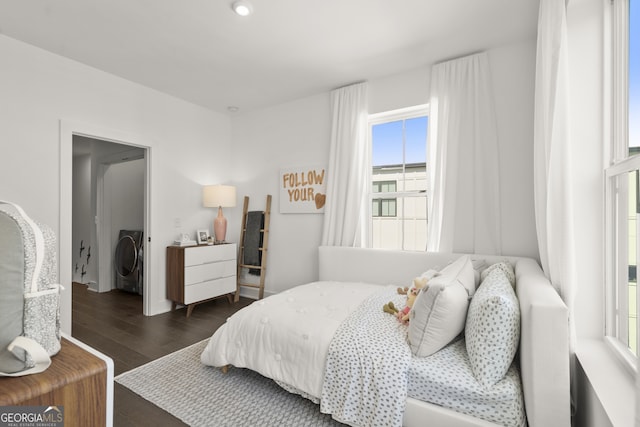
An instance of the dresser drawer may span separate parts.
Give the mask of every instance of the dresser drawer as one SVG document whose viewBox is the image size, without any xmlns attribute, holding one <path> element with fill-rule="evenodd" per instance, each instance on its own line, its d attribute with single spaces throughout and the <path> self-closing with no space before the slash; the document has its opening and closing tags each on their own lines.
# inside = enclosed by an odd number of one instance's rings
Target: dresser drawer
<svg viewBox="0 0 640 427">
<path fill-rule="evenodd" d="M 213 261 L 232 260 L 236 259 L 236 244 L 226 244 L 222 245 L 203 246 L 186 249 L 184 255 L 184 263 L 185 267 L 208 263 Z"/>
<path fill-rule="evenodd" d="M 206 281 L 225 277 L 234 276 L 236 272 L 236 264 L 235 260 L 226 260 L 228 261 L 214 262 L 186 267 L 184 273 L 185 286 L 189 286 L 198 283 Z"/>
<path fill-rule="evenodd" d="M 184 290 L 184 304 L 189 304 L 226 294 L 234 292 L 236 289 L 236 282 L 235 275 L 231 277 L 227 277 L 186 286 Z"/>
</svg>

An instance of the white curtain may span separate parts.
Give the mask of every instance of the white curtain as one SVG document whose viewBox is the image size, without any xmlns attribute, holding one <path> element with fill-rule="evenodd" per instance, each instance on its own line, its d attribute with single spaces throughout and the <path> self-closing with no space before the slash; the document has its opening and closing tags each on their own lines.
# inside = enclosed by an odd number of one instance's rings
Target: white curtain
<svg viewBox="0 0 640 427">
<path fill-rule="evenodd" d="M 569 94 L 566 7 L 565 0 L 541 0 L 539 11 L 535 87 L 534 136 L 534 191 L 535 213 L 540 260 L 544 271 L 558 291 L 569 310 L 571 376 L 575 374 L 575 330 L 573 318 L 573 306 L 576 282 L 575 275 L 575 255 L 572 205 L 573 201 L 572 178 L 571 140 L 569 130 Z M 571 386 L 575 396 L 575 380 Z"/>
<path fill-rule="evenodd" d="M 498 146 L 495 113 L 487 54 L 481 53 L 437 64 L 432 67 L 428 147 L 429 195 L 428 251 L 501 254 L 499 165 Z"/>
<path fill-rule="evenodd" d="M 571 184 L 572 166 L 568 106 L 568 63 L 566 13 L 565 0 L 541 0 L 538 27 L 536 67 L 534 129 L 534 179 L 535 213 L 540 258 L 543 269 L 561 295 L 571 312 L 575 290 L 575 258 L 572 204 L 573 195 Z"/>
<path fill-rule="evenodd" d="M 366 235 L 369 192 L 370 162 L 370 150 L 368 146 L 367 131 L 368 83 L 364 82 L 334 90 L 331 94 L 332 129 L 329 162 L 327 170 L 327 196 L 325 208 L 322 245 L 335 246 L 348 246 L 361 247 L 366 245 Z"/>
</svg>

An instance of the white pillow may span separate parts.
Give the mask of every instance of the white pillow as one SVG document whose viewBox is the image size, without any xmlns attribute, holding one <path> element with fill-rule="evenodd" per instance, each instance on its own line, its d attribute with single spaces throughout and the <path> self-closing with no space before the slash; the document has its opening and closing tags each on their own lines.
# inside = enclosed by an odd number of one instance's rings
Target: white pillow
<svg viewBox="0 0 640 427">
<path fill-rule="evenodd" d="M 518 347 L 520 336 L 520 311 L 518 301 L 510 281 L 508 272 L 501 268 L 494 268 L 485 277 L 474 296 L 469 306 L 465 329 L 466 346 L 473 373 L 477 381 L 486 388 L 493 386 L 504 377 L 512 362 Z"/>
<path fill-rule="evenodd" d="M 433 277 L 418 295 L 411 309 L 408 336 L 411 349 L 414 355 L 421 357 L 429 356 L 444 347 L 456 337 L 464 329 L 470 293 L 469 288 L 472 294 L 475 287 L 474 270 L 469 256 L 464 256 L 442 269 L 439 275 Z"/>
<path fill-rule="evenodd" d="M 475 284 L 476 289 L 479 285 L 481 281 L 481 273 L 489 266 L 486 261 L 487 260 L 481 259 L 473 259 L 472 262 L 474 270 Z"/>
</svg>

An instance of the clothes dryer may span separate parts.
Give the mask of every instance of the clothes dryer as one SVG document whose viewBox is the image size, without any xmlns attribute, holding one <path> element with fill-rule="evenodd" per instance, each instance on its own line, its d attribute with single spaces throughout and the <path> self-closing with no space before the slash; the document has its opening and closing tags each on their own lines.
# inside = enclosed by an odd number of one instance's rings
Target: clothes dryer
<svg viewBox="0 0 640 427">
<path fill-rule="evenodd" d="M 136 293 L 142 296 L 143 290 L 143 283 L 142 279 L 143 275 L 143 232 L 140 230 L 121 230 L 119 234 L 119 239 L 115 249 L 114 262 L 116 277 L 116 288 L 124 291 Z"/>
</svg>

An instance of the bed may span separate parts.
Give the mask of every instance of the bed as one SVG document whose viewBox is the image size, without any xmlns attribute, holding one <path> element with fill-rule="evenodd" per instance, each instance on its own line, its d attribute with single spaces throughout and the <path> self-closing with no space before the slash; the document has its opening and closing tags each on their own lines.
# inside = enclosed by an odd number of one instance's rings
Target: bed
<svg viewBox="0 0 640 427">
<path fill-rule="evenodd" d="M 274 380 L 284 388 L 319 403 L 320 410 L 349 425 L 460 426 L 528 425 L 535 426 L 570 426 L 568 315 L 566 307 L 535 261 L 529 258 L 396 251 L 335 247 L 319 247 L 319 281 L 296 287 L 256 302 L 239 311 L 214 333 L 201 358 L 204 364 L 219 367 L 233 366 L 252 369 Z M 432 285 L 415 300 L 420 308 L 448 269 L 473 261 L 476 287 L 470 290 L 469 316 L 458 320 L 446 319 L 446 328 L 460 320 L 468 331 L 478 307 L 471 309 L 493 276 L 509 278 L 509 274 L 495 273 L 494 264 L 513 265 L 512 281 L 518 318 L 513 363 L 490 384 L 483 384 L 485 377 L 474 375 L 480 369 L 474 344 L 486 352 L 493 338 L 474 332 L 472 337 L 461 333 L 452 338 L 441 336 L 420 341 L 414 338 L 420 330 L 422 309 L 414 306 L 409 326 L 401 324 L 380 309 L 385 301 L 396 301 L 400 306 L 406 297 L 397 294 L 396 287 L 411 284 L 414 279 L 429 272 L 440 271 L 443 275 L 429 281 Z M 469 270 L 460 268 L 456 279 L 461 287 Z M 431 344 L 439 339 L 447 342 L 440 350 Z M 432 388 L 430 401 L 424 401 L 421 393 L 428 393 Z M 494 272 L 480 278 L 480 270 Z M 457 387 L 460 383 L 466 384 L 462 394 Z"/>
</svg>

